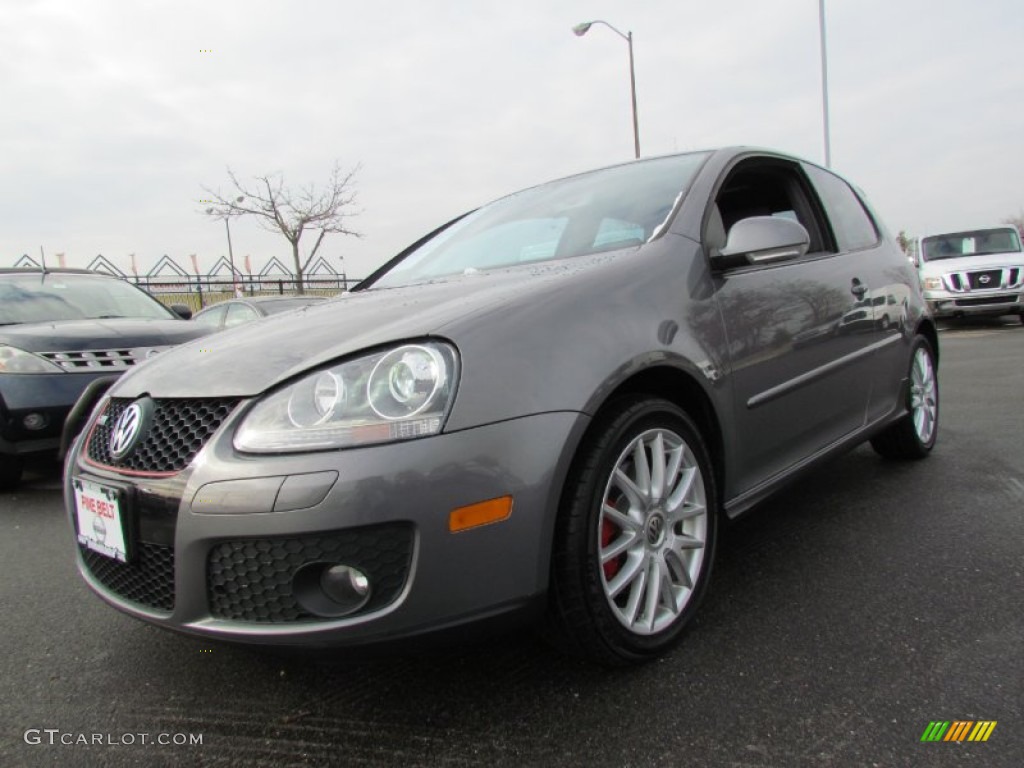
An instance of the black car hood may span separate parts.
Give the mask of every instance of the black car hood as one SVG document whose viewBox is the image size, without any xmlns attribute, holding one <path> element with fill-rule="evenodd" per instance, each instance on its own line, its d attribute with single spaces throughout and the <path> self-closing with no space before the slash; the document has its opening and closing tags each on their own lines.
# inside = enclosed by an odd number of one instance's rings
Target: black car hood
<svg viewBox="0 0 1024 768">
<path fill-rule="evenodd" d="M 351 354 L 393 342 L 444 334 L 457 321 L 465 322 L 518 301 L 535 299 L 538 292 L 551 290 L 580 273 L 608 260 L 612 253 L 452 277 L 430 283 L 396 288 L 372 289 L 339 296 L 330 301 L 227 330 L 197 342 L 168 351 L 122 379 L 112 393 L 120 397 L 169 397 L 254 396 L 303 372 Z"/>
<path fill-rule="evenodd" d="M 209 329 L 183 320 L 126 318 L 98 319 L 48 322 L 0 326 L 0 344 L 6 344 L 31 352 L 48 352 L 167 346 L 179 344 L 209 334 Z"/>
</svg>

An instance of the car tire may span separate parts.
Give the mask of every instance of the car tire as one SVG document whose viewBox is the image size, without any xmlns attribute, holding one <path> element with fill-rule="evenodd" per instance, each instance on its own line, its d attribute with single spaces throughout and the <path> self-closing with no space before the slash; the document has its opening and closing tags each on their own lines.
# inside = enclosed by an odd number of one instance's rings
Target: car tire
<svg viewBox="0 0 1024 768">
<path fill-rule="evenodd" d="M 9 455 L 0 458 L 0 490 L 12 490 L 16 488 L 20 482 L 24 463 L 22 457 Z"/>
<path fill-rule="evenodd" d="M 718 523 L 718 498 L 710 458 L 702 435 L 688 414 L 669 401 L 650 397 L 632 397 L 616 403 L 596 419 L 570 471 L 556 525 L 549 596 L 548 635 L 560 648 L 612 666 L 641 662 L 663 653 L 679 640 L 707 588 L 714 556 Z"/>
<path fill-rule="evenodd" d="M 887 458 L 905 460 L 914 460 L 926 457 L 932 449 L 937 439 L 939 410 L 939 393 L 935 362 L 935 354 L 929 341 L 924 336 L 917 336 L 913 344 L 906 398 L 907 413 L 899 420 L 871 439 L 871 444 L 877 453 Z"/>
</svg>

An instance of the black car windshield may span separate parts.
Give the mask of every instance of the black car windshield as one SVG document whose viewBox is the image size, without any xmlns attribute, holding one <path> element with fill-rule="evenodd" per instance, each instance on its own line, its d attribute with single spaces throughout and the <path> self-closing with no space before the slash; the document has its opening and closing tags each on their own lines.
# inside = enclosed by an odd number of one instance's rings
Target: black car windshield
<svg viewBox="0 0 1024 768">
<path fill-rule="evenodd" d="M 922 254 L 924 261 L 932 261 L 949 258 L 1021 251 L 1021 243 L 1018 233 L 1012 228 L 998 228 L 962 232 L 926 237 L 922 240 Z"/>
<path fill-rule="evenodd" d="M 591 172 L 542 185 L 502 198 L 460 219 L 414 249 L 373 282 L 372 287 L 397 287 L 450 275 L 639 246 L 661 231 L 676 201 L 686 189 L 708 155 L 702 152 L 641 161 Z"/>
<path fill-rule="evenodd" d="M 164 319 L 175 318 L 173 314 L 161 304 L 137 288 L 119 279 L 84 274 L 27 272 L 23 274 L 0 274 L 0 325 L 25 323 L 119 317 Z"/>
</svg>

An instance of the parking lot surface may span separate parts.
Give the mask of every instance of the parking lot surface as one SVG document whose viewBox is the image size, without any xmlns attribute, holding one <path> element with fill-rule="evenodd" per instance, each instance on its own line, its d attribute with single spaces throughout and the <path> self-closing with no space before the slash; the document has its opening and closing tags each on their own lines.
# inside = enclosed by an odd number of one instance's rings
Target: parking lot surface
<svg viewBox="0 0 1024 768">
<path fill-rule="evenodd" d="M 165 633 L 115 612 L 89 593 L 75 572 L 71 532 L 62 509 L 57 472 L 36 472 L 18 492 L 0 495 L 0 592 L 3 695 L 0 699 L 0 765 L 401 766 L 1020 766 L 1024 761 L 1024 412 L 1024 326 L 1010 322 L 949 327 L 941 332 L 939 443 L 930 459 L 914 464 L 884 462 L 865 446 L 816 470 L 726 529 L 707 600 L 683 643 L 665 658 L 638 668 L 611 671 L 566 660 L 527 633 L 417 653 L 322 660 L 275 656 Z M 987 742 L 921 742 L 932 721 L 996 721 Z"/>
</svg>

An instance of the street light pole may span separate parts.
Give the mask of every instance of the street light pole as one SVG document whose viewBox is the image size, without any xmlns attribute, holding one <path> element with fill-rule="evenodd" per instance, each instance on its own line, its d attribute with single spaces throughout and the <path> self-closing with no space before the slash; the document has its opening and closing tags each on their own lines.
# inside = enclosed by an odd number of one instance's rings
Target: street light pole
<svg viewBox="0 0 1024 768">
<path fill-rule="evenodd" d="M 823 127 L 824 135 L 824 159 L 826 168 L 831 166 L 828 90 L 827 56 L 824 0 L 819 0 L 819 17 L 820 39 L 822 88 Z"/>
<path fill-rule="evenodd" d="M 229 266 L 231 274 L 232 287 L 232 291 L 236 298 L 240 296 L 240 290 L 238 284 L 234 262 L 229 222 L 229 216 L 225 215 L 224 219 L 226 229 L 227 241 L 229 252 Z M 238 196 L 235 201 L 236 204 L 240 204 L 245 200 L 244 196 Z M 206 213 L 209 215 L 214 213 L 215 209 L 213 207 L 206 209 Z"/>
<path fill-rule="evenodd" d="M 573 26 L 572 31 L 576 36 L 581 37 L 595 24 L 600 24 L 606 26 L 625 40 L 628 44 L 629 58 L 631 98 L 633 127 L 635 158 L 639 159 L 640 152 L 635 74 L 632 32 L 624 33 L 612 25 L 602 20 L 596 20 L 582 23 Z"/>
<path fill-rule="evenodd" d="M 229 250 L 229 262 L 233 285 L 235 282 L 235 270 L 229 223 L 229 219 L 225 217 L 225 222 L 228 246 Z"/>
</svg>

